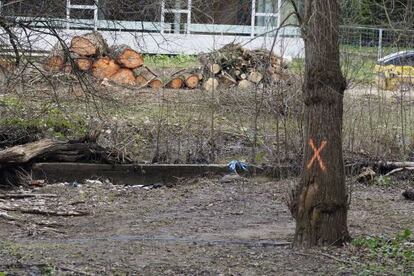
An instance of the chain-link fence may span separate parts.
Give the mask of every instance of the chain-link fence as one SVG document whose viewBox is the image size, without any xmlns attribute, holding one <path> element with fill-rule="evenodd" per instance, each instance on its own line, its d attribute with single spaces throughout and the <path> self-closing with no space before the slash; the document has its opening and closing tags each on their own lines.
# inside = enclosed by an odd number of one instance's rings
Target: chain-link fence
<svg viewBox="0 0 414 276">
<path fill-rule="evenodd" d="M 379 59 L 389 54 L 400 51 L 414 49 L 414 30 L 391 29 L 381 28 L 372 28 L 361 26 L 342 26 L 340 30 L 341 32 L 341 45 L 345 51 L 352 53 L 357 53 L 362 56 Z"/>
</svg>

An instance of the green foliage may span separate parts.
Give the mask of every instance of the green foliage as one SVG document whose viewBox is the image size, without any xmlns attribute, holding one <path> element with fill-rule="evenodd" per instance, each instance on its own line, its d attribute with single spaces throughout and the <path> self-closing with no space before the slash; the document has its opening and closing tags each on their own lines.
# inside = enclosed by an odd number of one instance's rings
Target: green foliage
<svg viewBox="0 0 414 276">
<path fill-rule="evenodd" d="M 412 231 L 407 229 L 402 232 L 397 234 L 394 238 L 390 238 L 383 236 L 374 236 L 360 237 L 353 240 L 352 244 L 357 248 L 361 250 L 364 256 L 369 261 L 364 266 L 360 275 L 371 275 L 377 273 L 411 273 L 414 269 L 414 237 Z"/>
<path fill-rule="evenodd" d="M 174 68 L 186 68 L 190 67 L 195 66 L 198 64 L 198 60 L 196 56 L 188 55 L 144 55 L 145 63 L 147 66 L 152 67 L 156 67 L 163 68 L 167 67 Z"/>
<path fill-rule="evenodd" d="M 70 114 L 70 116 L 64 112 L 62 108 L 56 107 L 55 105 L 46 103 L 38 106 L 34 109 L 24 103 L 13 97 L 5 97 L 0 101 L 0 105 L 6 107 L 11 111 L 4 114 L 0 120 L 0 125 L 5 127 L 10 126 L 16 126 L 26 128 L 34 127 L 46 131 L 50 131 L 53 136 L 58 137 L 64 137 L 74 135 L 81 135 L 85 133 L 87 124 L 85 118 L 78 114 Z"/>
<path fill-rule="evenodd" d="M 413 6 L 409 6 L 406 1 L 384 0 L 343 0 L 341 3 L 342 14 L 343 20 L 343 24 L 356 25 L 363 25 L 387 27 L 394 26 L 392 27 L 402 28 L 406 27 L 410 28 L 414 27 L 412 19 L 413 10 Z"/>
<path fill-rule="evenodd" d="M 387 187 L 392 185 L 392 180 L 389 176 L 385 176 L 381 175 L 375 179 L 377 180 L 375 181 L 377 185 L 381 186 L 385 186 Z"/>
</svg>

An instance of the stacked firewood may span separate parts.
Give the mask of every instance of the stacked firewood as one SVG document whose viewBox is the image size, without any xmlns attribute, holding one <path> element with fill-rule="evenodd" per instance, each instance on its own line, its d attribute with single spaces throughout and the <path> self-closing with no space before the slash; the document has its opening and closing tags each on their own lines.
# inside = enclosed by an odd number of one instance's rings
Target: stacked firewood
<svg viewBox="0 0 414 276">
<path fill-rule="evenodd" d="M 140 87 L 149 87 L 156 89 L 165 87 L 174 89 L 187 88 L 193 89 L 198 87 L 200 82 L 200 74 L 183 74 L 171 76 L 167 78 L 161 78 L 144 65 L 144 60 L 141 54 L 127 45 L 114 45 L 110 47 L 100 33 L 96 32 L 92 32 L 79 36 L 72 37 L 70 44 L 66 47 L 64 43 L 58 42 L 54 47 L 44 63 L 44 67 L 47 71 L 56 72 L 75 73 L 75 70 L 89 73 L 98 79 L 107 81 L 122 85 L 126 85 Z"/>
<path fill-rule="evenodd" d="M 238 44 L 231 43 L 216 51 L 200 55 L 200 61 L 202 65 L 203 75 L 210 76 L 204 83 L 203 87 L 207 90 L 218 89 L 220 86 L 225 88 L 235 86 L 241 89 L 249 89 L 261 84 L 273 84 L 288 80 L 289 76 L 286 72 L 287 67 L 282 58 L 277 56 L 269 51 L 264 49 L 254 50 L 245 49 Z"/>
</svg>

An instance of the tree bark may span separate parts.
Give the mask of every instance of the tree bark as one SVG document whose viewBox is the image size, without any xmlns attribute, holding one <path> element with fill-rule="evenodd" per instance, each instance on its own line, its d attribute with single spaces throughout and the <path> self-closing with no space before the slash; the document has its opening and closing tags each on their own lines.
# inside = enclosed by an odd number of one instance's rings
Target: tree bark
<svg viewBox="0 0 414 276">
<path fill-rule="evenodd" d="M 303 34 L 305 42 L 305 78 L 303 88 L 303 93 L 305 106 L 304 153 L 301 181 L 292 193 L 290 208 L 296 222 L 294 245 L 300 247 L 305 247 L 331 245 L 340 245 L 349 240 L 349 235 L 347 227 L 347 212 L 348 202 L 345 184 L 344 167 L 342 152 L 342 135 L 343 95 L 347 84 L 340 69 L 339 40 L 338 34 L 339 30 L 340 9 L 339 0 L 326 0 L 322 1 L 306 0 L 303 30 Z"/>
</svg>

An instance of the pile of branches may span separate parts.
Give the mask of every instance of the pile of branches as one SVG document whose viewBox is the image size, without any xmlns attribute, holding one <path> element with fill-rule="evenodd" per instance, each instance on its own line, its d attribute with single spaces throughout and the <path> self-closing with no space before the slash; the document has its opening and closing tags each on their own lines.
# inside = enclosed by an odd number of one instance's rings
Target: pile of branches
<svg viewBox="0 0 414 276">
<path fill-rule="evenodd" d="M 277 56 L 273 53 L 265 49 L 251 50 L 243 48 L 240 44 L 231 43 L 216 51 L 200 55 L 199 59 L 202 65 L 203 75 L 207 75 L 212 76 L 203 84 L 206 90 L 216 89 L 220 86 L 225 87 L 237 86 L 242 89 L 246 89 L 251 88 L 258 84 L 273 84 L 288 80 L 289 76 L 286 71 L 287 66 L 281 57 Z"/>
<path fill-rule="evenodd" d="M 99 32 L 92 32 L 79 36 L 74 36 L 68 46 L 64 41 L 60 41 L 55 45 L 44 63 L 44 69 L 49 72 L 54 73 L 62 72 L 67 74 L 84 73 L 91 74 L 94 78 L 104 81 L 101 83 L 113 83 L 121 85 L 135 86 L 140 88 L 149 87 L 155 89 L 163 88 L 164 87 L 174 89 L 188 88 L 193 89 L 198 87 L 201 77 L 197 74 L 176 74 L 167 78 L 161 78 L 144 65 L 144 59 L 142 55 L 131 47 L 127 45 L 113 45 L 109 47 L 107 42 Z"/>
</svg>

